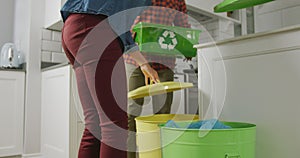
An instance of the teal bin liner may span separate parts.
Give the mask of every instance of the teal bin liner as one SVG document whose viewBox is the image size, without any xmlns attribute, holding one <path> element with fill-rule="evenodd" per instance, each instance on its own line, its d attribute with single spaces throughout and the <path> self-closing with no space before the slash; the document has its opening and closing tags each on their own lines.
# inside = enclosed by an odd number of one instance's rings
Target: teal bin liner
<svg viewBox="0 0 300 158">
<path fill-rule="evenodd" d="M 247 123 L 231 122 L 221 122 L 224 124 L 233 128 L 229 129 L 223 129 L 201 130 L 197 129 L 175 128 L 165 127 L 165 125 L 160 125 L 161 134 L 162 154 L 162 158 L 255 158 L 256 136 L 256 125 Z M 192 122 L 183 122 L 179 123 L 179 127 L 186 127 Z"/>
<path fill-rule="evenodd" d="M 174 26 L 169 26 L 158 24 L 140 22 L 133 27 L 133 32 L 136 33 L 135 40 L 138 44 L 141 52 L 165 55 L 182 55 L 186 57 L 195 57 L 197 54 L 197 49 L 192 47 L 197 44 L 198 44 L 199 38 L 201 31 L 199 30 L 193 29 Z"/>
</svg>

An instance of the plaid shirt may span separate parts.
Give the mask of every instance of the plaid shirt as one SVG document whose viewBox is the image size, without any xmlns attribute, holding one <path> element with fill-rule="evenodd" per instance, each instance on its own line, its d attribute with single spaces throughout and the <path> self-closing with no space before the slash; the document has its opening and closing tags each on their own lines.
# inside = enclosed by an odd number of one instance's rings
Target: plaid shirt
<svg viewBox="0 0 300 158">
<path fill-rule="evenodd" d="M 185 0 L 152 0 L 152 6 L 148 7 L 142 14 L 135 19 L 133 27 L 136 23 L 142 22 L 153 23 L 166 25 L 171 26 L 173 25 L 183 27 L 189 28 L 190 24 L 188 22 L 188 16 L 186 15 L 187 11 L 186 7 Z M 168 56 L 148 54 L 143 52 L 142 53 L 147 60 L 155 70 L 158 70 L 170 68 L 173 69 L 175 66 L 175 61 L 176 57 L 174 56 Z M 128 54 L 124 54 L 123 56 L 126 63 L 131 64 L 132 64 L 138 67 L 138 65 L 132 57 Z"/>
</svg>

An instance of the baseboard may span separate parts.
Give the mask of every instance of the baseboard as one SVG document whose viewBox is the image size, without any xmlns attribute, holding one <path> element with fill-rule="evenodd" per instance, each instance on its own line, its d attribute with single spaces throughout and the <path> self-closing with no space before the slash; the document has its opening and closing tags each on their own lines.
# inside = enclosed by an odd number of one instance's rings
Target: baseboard
<svg viewBox="0 0 300 158">
<path fill-rule="evenodd" d="M 40 153 L 35 153 L 33 154 L 24 154 L 23 153 L 22 158 L 42 158 L 42 154 Z"/>
</svg>

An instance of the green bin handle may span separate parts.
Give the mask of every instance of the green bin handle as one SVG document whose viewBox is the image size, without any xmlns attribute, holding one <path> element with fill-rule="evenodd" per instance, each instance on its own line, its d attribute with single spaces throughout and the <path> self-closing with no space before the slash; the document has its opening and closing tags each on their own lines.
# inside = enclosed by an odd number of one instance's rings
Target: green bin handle
<svg viewBox="0 0 300 158">
<path fill-rule="evenodd" d="M 226 155 L 225 153 L 225 158 L 241 158 L 240 154 L 236 153 L 227 153 Z"/>
</svg>

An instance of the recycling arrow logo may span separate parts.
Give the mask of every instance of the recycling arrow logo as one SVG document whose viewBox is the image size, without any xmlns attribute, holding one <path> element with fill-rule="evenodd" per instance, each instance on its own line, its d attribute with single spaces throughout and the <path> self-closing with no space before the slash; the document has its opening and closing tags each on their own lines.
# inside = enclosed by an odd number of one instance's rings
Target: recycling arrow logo
<svg viewBox="0 0 300 158">
<path fill-rule="evenodd" d="M 175 49 L 176 45 L 178 44 L 175 33 L 171 31 L 165 30 L 159 38 L 158 42 L 161 48 L 164 49 L 172 50 Z"/>
</svg>

